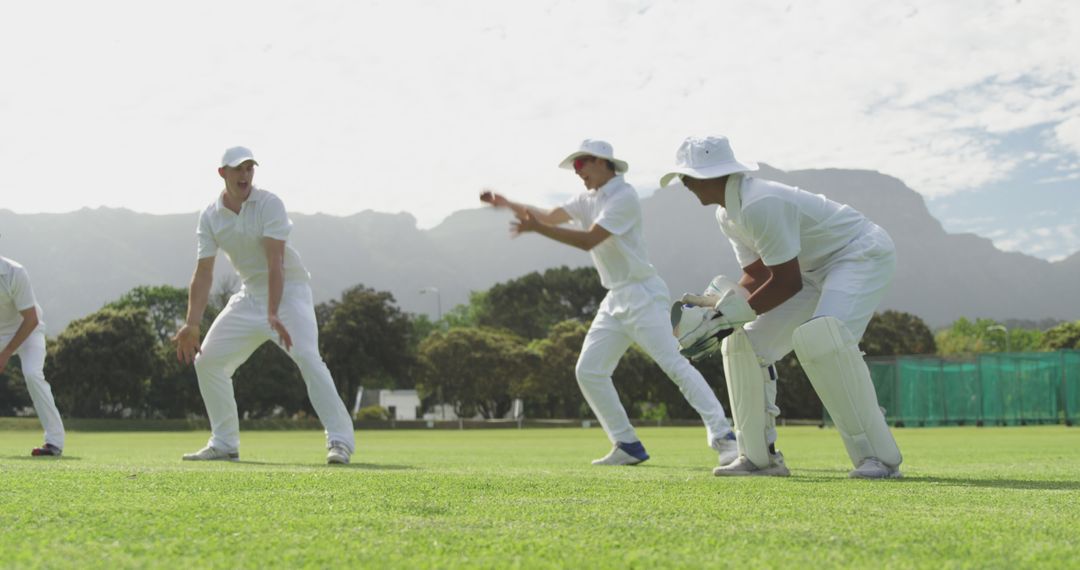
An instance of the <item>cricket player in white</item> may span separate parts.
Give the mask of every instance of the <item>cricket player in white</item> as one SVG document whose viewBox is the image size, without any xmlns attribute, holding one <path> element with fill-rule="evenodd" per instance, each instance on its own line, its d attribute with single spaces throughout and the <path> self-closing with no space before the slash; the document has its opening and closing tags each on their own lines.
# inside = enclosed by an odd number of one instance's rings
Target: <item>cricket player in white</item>
<svg viewBox="0 0 1080 570">
<path fill-rule="evenodd" d="M 670 295 L 667 287 L 647 258 L 643 235 L 641 209 L 636 191 L 622 178 L 629 164 L 614 157 L 612 146 L 605 141 L 587 140 L 559 164 L 561 168 L 573 169 L 582 180 L 587 190 L 559 207 L 547 210 L 512 202 L 497 193 L 485 192 L 480 198 L 496 207 L 510 208 L 517 218 L 512 224 L 512 234 L 536 232 L 549 238 L 590 252 L 603 285 L 608 291 L 586 336 L 576 367 L 576 376 L 583 395 L 613 444 L 611 453 L 592 462 L 596 465 L 634 465 L 649 458 L 622 406 L 611 377 L 620 359 L 632 342 L 636 342 L 678 386 L 687 400 L 701 416 L 707 429 L 707 443 L 720 454 L 719 463 L 724 466 L 738 458 L 738 447 L 721 404 L 701 374 L 679 352 L 679 346 L 671 331 L 668 306 Z M 580 230 L 559 226 L 573 220 Z"/>
<path fill-rule="evenodd" d="M 45 443 L 31 452 L 32 456 L 61 456 L 65 440 L 64 427 L 51 390 L 43 371 L 46 354 L 46 341 L 41 307 L 37 305 L 28 274 L 24 267 L 12 260 L 0 256 L 0 348 L 0 373 L 4 370 L 12 356 L 19 355 L 23 375 L 37 415 L 45 431 Z"/>
<path fill-rule="evenodd" d="M 775 450 L 776 378 L 771 372 L 773 363 L 794 349 L 810 381 L 836 425 L 855 469 L 848 475 L 858 478 L 900 478 L 901 455 L 879 407 L 869 371 L 857 344 L 888 288 L 895 268 L 895 246 L 886 232 L 854 209 L 800 189 L 746 175 L 758 166 L 737 160 L 726 137 L 686 138 L 676 153 L 676 166 L 660 180 L 663 187 L 677 176 L 703 205 L 719 205 L 717 217 L 721 230 L 729 239 L 743 272 L 736 287 L 746 288 L 739 296 L 760 316 L 741 327 L 728 328 L 721 347 L 740 452 L 737 462 L 714 469 L 715 475 L 789 475 L 781 454 Z"/>
<path fill-rule="evenodd" d="M 218 174 L 225 180 L 225 190 L 200 215 L 198 227 L 198 262 L 190 285 L 187 321 L 174 337 L 179 360 L 194 363 L 213 433 L 205 449 L 183 456 L 184 460 L 239 460 L 239 422 L 231 375 L 264 341 L 273 340 L 288 353 L 299 368 L 315 411 L 326 429 L 329 463 L 347 464 L 355 448 L 353 424 L 318 349 L 318 332 L 309 277 L 296 251 L 286 243 L 292 224 L 279 197 L 252 185 L 256 161 L 250 150 L 236 146 L 225 151 Z M 242 287 L 217 317 L 200 346 L 200 326 L 212 285 L 214 260 L 219 248 L 225 251 L 242 280 Z"/>
</svg>

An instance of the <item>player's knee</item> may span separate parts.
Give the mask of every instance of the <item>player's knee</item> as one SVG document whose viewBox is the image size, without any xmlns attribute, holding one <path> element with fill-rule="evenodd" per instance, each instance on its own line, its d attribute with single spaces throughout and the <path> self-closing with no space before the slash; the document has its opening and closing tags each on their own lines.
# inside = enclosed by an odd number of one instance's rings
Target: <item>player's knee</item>
<svg viewBox="0 0 1080 570">
<path fill-rule="evenodd" d="M 45 381 L 45 377 L 43 369 L 38 369 L 24 368 L 22 372 L 24 379 L 28 382 L 32 381 L 39 383 Z"/>
<path fill-rule="evenodd" d="M 320 371 L 328 368 L 318 350 L 296 350 L 294 346 L 294 350 L 290 352 L 290 355 L 302 372 L 307 372 Z"/>
<path fill-rule="evenodd" d="M 830 315 L 813 319 L 796 328 L 792 337 L 792 343 L 796 353 L 800 360 L 815 360 L 819 358 L 839 351 L 853 345 L 857 345 L 853 335 L 843 322 Z"/>
<path fill-rule="evenodd" d="M 219 357 L 212 352 L 202 351 L 197 354 L 193 362 L 196 372 L 200 377 L 204 376 L 209 372 L 222 369 L 225 367 L 224 359 Z"/>
<path fill-rule="evenodd" d="M 697 370 L 692 366 L 688 360 L 680 356 L 676 357 L 657 358 L 654 361 L 665 375 L 674 380 L 678 380 L 693 375 Z"/>
<path fill-rule="evenodd" d="M 575 376 L 579 384 L 582 384 L 595 381 L 604 377 L 604 375 L 597 371 L 595 367 L 583 359 L 579 359 L 575 366 Z"/>
</svg>

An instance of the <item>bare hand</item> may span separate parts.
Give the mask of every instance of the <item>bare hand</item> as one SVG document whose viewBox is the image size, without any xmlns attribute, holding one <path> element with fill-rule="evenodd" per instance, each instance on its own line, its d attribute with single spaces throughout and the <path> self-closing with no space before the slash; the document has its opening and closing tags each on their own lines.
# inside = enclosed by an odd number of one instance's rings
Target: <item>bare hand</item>
<svg viewBox="0 0 1080 570">
<path fill-rule="evenodd" d="M 279 336 L 280 342 L 286 351 L 290 350 L 292 343 L 291 336 L 282 322 L 276 315 L 270 315 L 268 318 L 269 325 Z"/>
<path fill-rule="evenodd" d="M 494 192 L 493 190 L 484 188 L 480 195 L 480 200 L 491 205 L 496 208 L 505 208 L 510 206 L 510 201 L 500 194 Z"/>
<path fill-rule="evenodd" d="M 5 370 L 8 363 L 10 359 L 11 355 L 5 352 L 0 352 L 0 374 Z"/>
<path fill-rule="evenodd" d="M 178 360 L 183 363 L 192 363 L 199 352 L 201 352 L 200 341 L 200 330 L 198 326 L 192 326 L 185 323 L 171 339 L 177 345 L 176 352 Z"/>
<path fill-rule="evenodd" d="M 515 213 L 516 220 L 511 222 L 511 233 L 514 238 L 524 233 L 537 231 L 541 224 L 528 210 L 519 213 Z"/>
</svg>

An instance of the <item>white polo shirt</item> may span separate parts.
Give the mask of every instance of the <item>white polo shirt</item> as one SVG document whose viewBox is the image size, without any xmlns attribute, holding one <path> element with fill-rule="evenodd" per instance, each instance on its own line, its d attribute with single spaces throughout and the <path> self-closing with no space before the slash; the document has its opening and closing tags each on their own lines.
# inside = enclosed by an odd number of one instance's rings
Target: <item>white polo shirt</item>
<svg viewBox="0 0 1080 570">
<path fill-rule="evenodd" d="M 22 323 L 23 318 L 20 312 L 32 307 L 36 308 L 39 321 L 35 331 L 44 330 L 43 313 L 40 307 L 36 302 L 27 271 L 19 263 L 0 256 L 0 337 L 6 337 L 14 334 Z"/>
<path fill-rule="evenodd" d="M 855 209 L 822 196 L 776 182 L 736 174 L 729 177 L 725 190 L 725 207 L 717 209 L 716 215 L 722 231 L 730 240 L 740 266 L 744 268 L 760 258 L 766 266 L 775 266 L 797 257 L 802 273 L 811 272 L 825 267 L 845 246 L 876 226 Z"/>
<path fill-rule="evenodd" d="M 199 259 L 215 256 L 219 249 L 224 251 L 242 280 L 244 288 L 254 293 L 265 293 L 268 289 L 268 269 L 265 251 L 261 240 L 265 237 L 286 241 L 292 227 L 283 203 L 277 196 L 267 191 L 253 187 L 249 196 L 243 203 L 238 214 L 228 209 L 223 203 L 221 195 L 201 213 L 197 230 Z M 296 251 L 286 244 L 284 255 L 284 282 L 306 282 L 311 279 Z"/>
<path fill-rule="evenodd" d="M 600 188 L 583 193 L 560 206 L 584 231 L 597 224 L 613 234 L 591 250 L 590 254 L 596 266 L 603 286 L 610 290 L 617 289 L 625 285 L 643 281 L 657 274 L 655 267 L 648 262 L 643 234 L 642 214 L 638 197 L 633 187 L 624 181 L 623 176 L 615 176 Z"/>
</svg>

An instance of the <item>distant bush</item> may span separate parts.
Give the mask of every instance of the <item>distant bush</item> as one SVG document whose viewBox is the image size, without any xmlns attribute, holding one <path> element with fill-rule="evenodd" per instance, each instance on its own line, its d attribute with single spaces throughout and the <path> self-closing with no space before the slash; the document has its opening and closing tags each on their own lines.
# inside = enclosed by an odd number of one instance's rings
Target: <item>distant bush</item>
<svg viewBox="0 0 1080 570">
<path fill-rule="evenodd" d="M 360 408 L 356 415 L 356 420 L 365 421 L 384 421 L 390 419 L 390 415 L 389 410 L 381 406 L 375 405 Z"/>
</svg>

